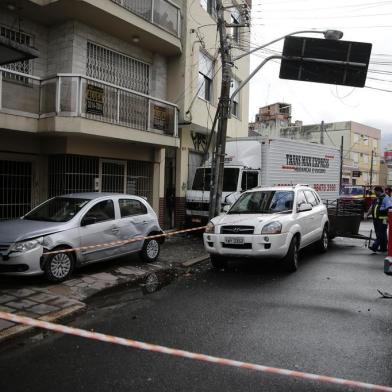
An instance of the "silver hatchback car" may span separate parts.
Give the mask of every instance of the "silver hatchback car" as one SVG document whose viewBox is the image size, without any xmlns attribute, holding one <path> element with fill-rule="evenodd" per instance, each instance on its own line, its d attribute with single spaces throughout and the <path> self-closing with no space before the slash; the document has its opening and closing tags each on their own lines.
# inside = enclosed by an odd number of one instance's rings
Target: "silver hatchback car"
<svg viewBox="0 0 392 392">
<path fill-rule="evenodd" d="M 56 282 L 63 281 L 70 277 L 74 268 L 82 265 L 110 259 L 137 252 L 147 263 L 157 260 L 164 237 L 137 241 L 128 243 L 105 247 L 94 247 L 94 245 L 110 243 L 117 241 L 163 233 L 155 213 L 151 207 L 143 198 L 121 194 L 89 193 L 79 193 L 55 197 L 48 200 L 19 219 L 0 222 L 0 273 L 11 275 L 33 275 L 44 274 L 48 280 Z M 85 247 L 92 248 L 46 255 L 46 252 Z"/>
</svg>

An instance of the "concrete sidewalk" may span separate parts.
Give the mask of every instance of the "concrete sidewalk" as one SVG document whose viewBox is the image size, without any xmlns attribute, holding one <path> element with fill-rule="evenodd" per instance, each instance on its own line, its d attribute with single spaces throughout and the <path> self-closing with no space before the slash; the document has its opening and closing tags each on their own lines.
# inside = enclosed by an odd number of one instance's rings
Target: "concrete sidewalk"
<svg viewBox="0 0 392 392">
<path fill-rule="evenodd" d="M 144 285 L 148 284 L 147 289 L 153 290 L 158 286 L 166 285 L 177 275 L 185 272 L 189 266 L 208 259 L 208 256 L 204 250 L 201 236 L 184 236 L 168 237 L 163 245 L 157 262 L 152 264 L 142 263 L 137 255 L 130 256 L 85 267 L 75 271 L 73 279 L 59 284 L 48 284 L 43 277 L 0 277 L 0 311 L 7 312 L 53 322 L 72 316 L 86 308 L 86 301 L 93 296 L 122 286 L 139 284 Z M 32 331 L 33 327 L 19 325 L 0 319 L 0 344 L 9 339 Z"/>
</svg>

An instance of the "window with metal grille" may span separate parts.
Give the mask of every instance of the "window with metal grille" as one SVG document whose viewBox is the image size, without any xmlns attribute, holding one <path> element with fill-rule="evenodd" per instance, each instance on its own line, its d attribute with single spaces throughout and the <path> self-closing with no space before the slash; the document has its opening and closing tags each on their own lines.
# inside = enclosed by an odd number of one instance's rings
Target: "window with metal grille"
<svg viewBox="0 0 392 392">
<path fill-rule="evenodd" d="M 87 45 L 87 68 L 86 75 L 90 77 L 143 93 L 149 95 L 150 65 L 133 58 L 98 45 L 88 42 Z"/>
<path fill-rule="evenodd" d="M 0 26 L 0 36 L 4 37 L 16 43 L 28 46 L 32 46 L 32 36 L 23 32 L 17 31 L 4 26 Z M 24 60 L 13 63 L 4 65 L 2 67 L 10 70 L 26 74 L 32 74 L 32 60 Z M 10 73 L 4 73 L 3 77 L 9 80 L 13 80 L 25 83 L 27 84 L 28 78 L 19 75 L 15 75 Z"/>
<path fill-rule="evenodd" d="M 10 219 L 22 216 L 28 212 L 31 208 L 32 176 L 32 163 L 28 162 L 18 161 L 0 160 L 0 219 Z"/>
<path fill-rule="evenodd" d="M 49 197 L 57 196 L 65 194 L 83 192 L 94 192 L 96 189 L 96 178 L 99 178 L 99 158 L 95 157 L 91 157 L 70 155 L 61 155 L 59 156 L 51 156 L 49 159 Z"/>
<path fill-rule="evenodd" d="M 127 174 L 126 193 L 128 194 L 135 195 L 147 198 L 148 202 L 152 205 L 153 193 L 153 164 L 150 162 L 136 161 L 132 160 L 127 162 Z"/>
<path fill-rule="evenodd" d="M 49 157 L 49 197 L 57 196 L 72 193 L 102 191 L 121 193 L 125 192 L 129 194 L 145 197 L 152 204 L 153 188 L 153 165 L 151 162 L 137 161 L 132 160 L 128 161 L 111 161 L 94 157 L 71 155 L 58 155 Z"/>
</svg>

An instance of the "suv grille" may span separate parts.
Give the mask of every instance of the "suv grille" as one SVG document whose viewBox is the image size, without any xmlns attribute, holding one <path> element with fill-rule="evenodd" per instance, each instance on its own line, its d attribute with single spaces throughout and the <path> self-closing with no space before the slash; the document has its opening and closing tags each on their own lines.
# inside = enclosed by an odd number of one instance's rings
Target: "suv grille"
<svg viewBox="0 0 392 392">
<path fill-rule="evenodd" d="M 199 202 L 187 202 L 186 204 L 186 208 L 190 210 L 199 211 L 208 211 L 209 209 L 209 203 Z"/>
<path fill-rule="evenodd" d="M 252 226 L 223 226 L 221 229 L 221 234 L 238 234 L 242 235 L 249 234 L 254 234 L 254 227 Z"/>
</svg>

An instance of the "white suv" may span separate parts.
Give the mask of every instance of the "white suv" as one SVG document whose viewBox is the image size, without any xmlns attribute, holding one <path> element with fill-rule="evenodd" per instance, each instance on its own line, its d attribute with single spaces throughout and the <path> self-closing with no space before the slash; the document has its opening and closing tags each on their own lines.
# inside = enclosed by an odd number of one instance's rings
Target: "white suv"
<svg viewBox="0 0 392 392">
<path fill-rule="evenodd" d="M 305 185 L 299 185 L 290 187 L 270 187 L 256 188 L 243 193 L 226 213 L 216 217 L 209 222 L 203 235 L 205 248 L 210 255 L 211 261 L 215 268 L 221 268 L 226 266 L 228 257 L 278 258 L 282 260 L 286 270 L 292 272 L 296 271 L 298 267 L 298 250 L 316 242 L 321 253 L 328 250 L 328 230 L 329 224 L 327 210 L 317 193 L 311 188 Z"/>
</svg>

